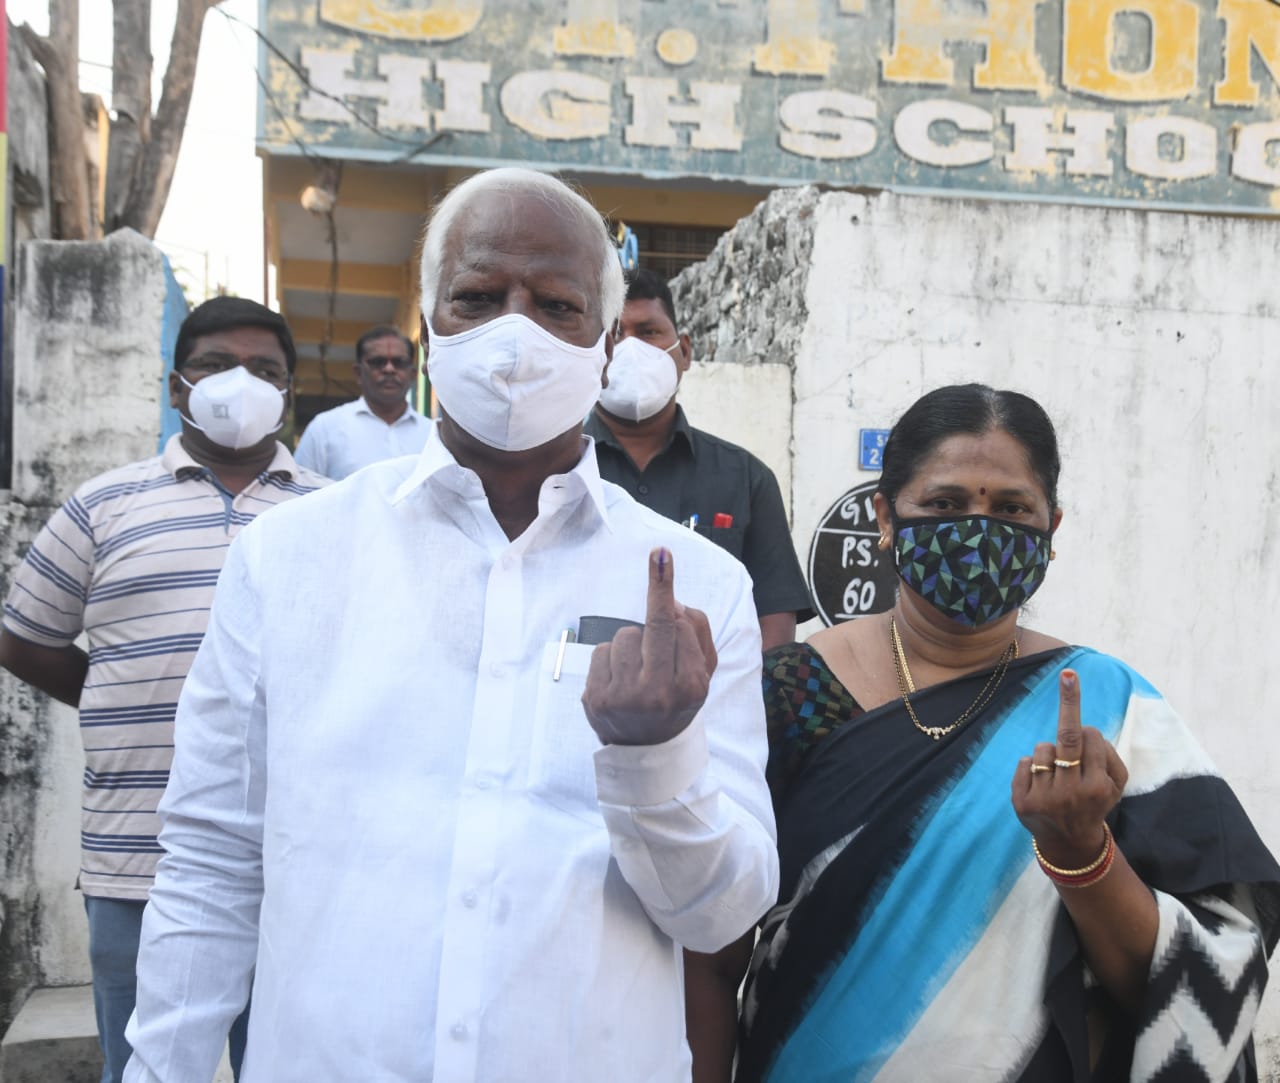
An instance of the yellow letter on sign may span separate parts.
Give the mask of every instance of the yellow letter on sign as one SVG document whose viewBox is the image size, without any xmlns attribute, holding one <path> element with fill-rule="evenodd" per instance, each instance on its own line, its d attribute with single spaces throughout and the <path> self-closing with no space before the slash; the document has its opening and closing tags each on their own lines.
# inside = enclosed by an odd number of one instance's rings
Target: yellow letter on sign
<svg viewBox="0 0 1280 1083">
<path fill-rule="evenodd" d="M 1262 60 L 1275 82 L 1280 82 L 1280 7 L 1250 0 L 1219 0 L 1217 14 L 1224 24 L 1224 71 L 1222 80 L 1215 86 L 1214 101 L 1218 105 L 1253 106 L 1259 103 L 1259 85 L 1252 78 L 1251 59 L 1254 52 Z"/>
<path fill-rule="evenodd" d="M 985 46 L 986 60 L 974 68 L 973 84 L 976 88 L 995 90 L 1039 90 L 1047 87 L 1047 79 L 1035 49 L 1036 10 L 1044 0 L 986 0 L 986 15 L 957 14 L 947 0 L 896 0 L 894 7 L 894 37 L 891 51 L 881 64 L 884 80 L 894 82 L 951 85 L 955 81 L 954 62 L 946 51 L 949 44 L 960 42 L 976 42 Z"/>
<path fill-rule="evenodd" d="M 1195 91 L 1197 82 L 1199 5 L 1195 0 L 1065 0 L 1063 23 L 1063 83 L 1066 89 L 1118 101 L 1151 101 L 1184 99 Z M 1117 70 L 1113 64 L 1116 19 L 1124 13 L 1145 17 L 1150 29 L 1150 64 L 1142 71 Z"/>
<path fill-rule="evenodd" d="M 469 33 L 483 16 L 484 0 L 443 0 L 409 9 L 394 10 L 379 0 L 320 0 L 319 20 L 353 31 L 397 39 L 432 42 L 452 40 Z"/>
</svg>

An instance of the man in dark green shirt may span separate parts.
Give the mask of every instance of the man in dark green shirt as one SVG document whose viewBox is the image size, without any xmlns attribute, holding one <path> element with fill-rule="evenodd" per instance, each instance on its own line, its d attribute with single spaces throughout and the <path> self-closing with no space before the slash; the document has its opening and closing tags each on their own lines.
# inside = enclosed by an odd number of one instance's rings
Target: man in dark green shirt
<svg viewBox="0 0 1280 1083">
<path fill-rule="evenodd" d="M 601 476 L 625 488 L 640 503 L 703 534 L 739 559 L 751 575 L 764 649 L 793 640 L 797 622 L 813 615 L 809 593 L 794 550 L 779 487 L 771 469 L 745 449 L 690 426 L 675 397 L 680 377 L 688 368 L 692 357 L 689 335 L 677 333 L 673 301 L 665 280 L 644 269 L 631 276 L 624 313 L 618 327 L 614 355 L 607 372 L 609 384 L 584 430 L 595 439 Z"/>
</svg>

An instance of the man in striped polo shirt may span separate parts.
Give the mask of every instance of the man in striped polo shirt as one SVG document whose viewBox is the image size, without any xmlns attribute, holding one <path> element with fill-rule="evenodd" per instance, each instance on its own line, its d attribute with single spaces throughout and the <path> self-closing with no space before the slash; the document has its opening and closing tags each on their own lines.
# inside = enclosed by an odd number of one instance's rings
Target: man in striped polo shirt
<svg viewBox="0 0 1280 1083">
<path fill-rule="evenodd" d="M 246 298 L 218 297 L 195 308 L 179 330 L 169 394 L 184 423 L 159 456 L 117 468 L 88 481 L 50 518 L 15 573 L 0 631 L 0 664 L 28 683 L 79 709 L 86 762 L 83 791 L 81 889 L 85 897 L 98 1028 L 105 1061 L 103 1082 L 120 1080 L 131 1052 L 123 1033 L 134 1007 L 136 954 L 142 915 L 158 859 L 156 806 L 165 788 L 172 756 L 174 715 L 181 687 L 206 628 L 214 587 L 229 545 L 241 528 L 270 507 L 328 484 L 327 479 L 297 466 L 277 435 L 288 410 L 296 351 L 283 317 Z M 232 1032 L 233 1061 L 243 1050 L 243 1021 Z M 74 642 L 82 632 L 87 639 L 88 653 Z"/>
</svg>

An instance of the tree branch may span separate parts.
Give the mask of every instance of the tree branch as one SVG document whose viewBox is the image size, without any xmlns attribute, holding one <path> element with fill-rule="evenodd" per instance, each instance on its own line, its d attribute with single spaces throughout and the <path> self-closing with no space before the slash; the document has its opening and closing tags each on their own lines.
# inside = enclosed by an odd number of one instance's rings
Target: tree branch
<svg viewBox="0 0 1280 1083">
<path fill-rule="evenodd" d="M 55 238 L 71 240 L 85 240 L 95 235 L 90 211 L 82 100 L 79 85 L 78 59 L 79 55 L 78 0 L 49 0 L 50 34 L 43 39 L 24 23 L 19 32 L 45 73 L 48 102 L 50 187 Z"/>
<path fill-rule="evenodd" d="M 150 50 L 151 0 L 114 0 L 113 19 L 112 105 L 115 116 L 111 124 L 107 169 L 104 219 L 108 233 L 121 225 L 121 214 L 128 198 L 147 142 L 151 133 L 151 81 L 153 62 Z"/>
<path fill-rule="evenodd" d="M 222 0 L 179 0 L 175 21 L 169 60 L 163 80 L 161 99 L 151 126 L 151 139 L 146 144 L 141 162 L 134 174 L 128 197 L 119 218 L 119 224 L 131 227 L 149 237 L 154 237 L 171 185 L 180 149 L 196 73 L 202 27 L 206 13 Z"/>
</svg>

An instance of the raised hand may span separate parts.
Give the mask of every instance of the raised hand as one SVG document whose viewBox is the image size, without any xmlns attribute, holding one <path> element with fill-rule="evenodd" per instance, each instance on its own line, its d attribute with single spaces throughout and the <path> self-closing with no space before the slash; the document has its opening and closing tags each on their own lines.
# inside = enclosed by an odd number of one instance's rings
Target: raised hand
<svg viewBox="0 0 1280 1083">
<path fill-rule="evenodd" d="M 1020 759 L 1012 781 L 1012 800 L 1016 815 L 1033 836 L 1046 860 L 1057 866 L 1072 869 L 1084 867 L 1098 856 L 1105 842 L 1103 819 L 1120 800 L 1129 773 L 1116 751 L 1096 728 L 1081 726 L 1079 677 L 1073 670 L 1063 670 L 1059 682 L 1060 703 L 1057 742 L 1037 744 L 1034 755 Z"/>
<path fill-rule="evenodd" d="M 625 745 L 648 745 L 666 742 L 684 730 L 705 701 L 718 659 L 707 619 L 701 611 L 683 606 L 674 597 L 674 561 L 668 549 L 653 549 L 648 558 L 649 581 L 646 620 L 643 628 L 627 628 L 619 631 L 611 642 L 598 645 L 593 653 L 582 700 L 588 721 L 603 743 Z"/>
</svg>

